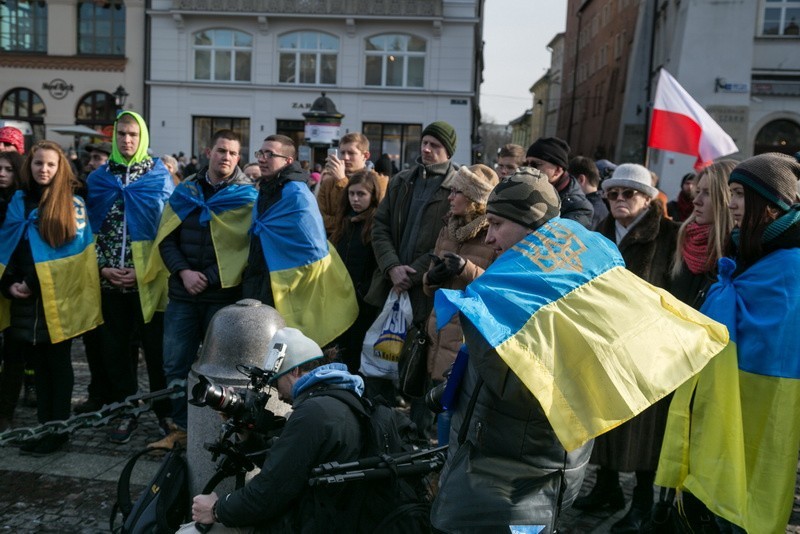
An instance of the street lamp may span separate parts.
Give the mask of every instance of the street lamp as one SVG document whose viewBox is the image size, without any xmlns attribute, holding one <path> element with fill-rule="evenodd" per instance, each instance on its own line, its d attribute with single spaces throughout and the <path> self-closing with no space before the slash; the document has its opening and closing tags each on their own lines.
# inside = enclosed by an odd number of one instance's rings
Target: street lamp
<svg viewBox="0 0 800 534">
<path fill-rule="evenodd" d="M 115 91 L 111 94 L 115 97 L 115 103 L 118 109 L 122 110 L 123 109 L 129 94 L 122 85 L 119 85 Z"/>
</svg>

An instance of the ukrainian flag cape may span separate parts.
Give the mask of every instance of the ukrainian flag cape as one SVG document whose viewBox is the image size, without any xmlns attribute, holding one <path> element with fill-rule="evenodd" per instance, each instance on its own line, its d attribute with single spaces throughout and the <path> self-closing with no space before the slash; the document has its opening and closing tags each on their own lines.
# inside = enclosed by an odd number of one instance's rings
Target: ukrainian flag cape
<svg viewBox="0 0 800 534">
<path fill-rule="evenodd" d="M 107 164 L 89 175 L 88 184 L 87 206 L 91 225 L 95 233 L 100 231 L 102 223 L 111 207 L 119 198 L 123 198 L 126 224 L 130 238 L 140 300 L 145 322 L 149 322 L 156 310 L 163 310 L 166 306 L 168 273 L 164 270 L 155 278 L 145 282 L 144 278 L 147 266 L 154 249 L 153 244 L 164 207 L 174 189 L 172 178 L 168 170 L 160 159 L 155 159 L 152 170 L 126 185 L 116 176 L 109 172 Z"/>
<path fill-rule="evenodd" d="M 701 500 L 714 513 L 740 526 L 750 533 L 784 532 L 792 509 L 800 443 L 800 286 L 800 248 L 772 252 L 734 279 L 735 263 L 728 258 L 720 259 L 719 280 L 710 290 L 702 311 L 728 327 L 733 341 L 732 349 L 714 358 L 702 372 L 676 391 L 670 409 L 656 480 L 658 485 L 686 489 Z"/>
<path fill-rule="evenodd" d="M 313 195 L 304 183 L 289 180 L 283 187 L 281 199 L 259 216 L 254 207 L 252 231 L 260 240 L 269 272 L 275 307 L 289 326 L 297 328 L 321 346 L 328 344 L 350 327 L 359 313 L 353 285 L 345 266 L 334 247 L 329 246 L 320 213 Z"/>
<path fill-rule="evenodd" d="M 674 390 L 701 369 L 715 355 L 724 349 L 729 341 L 725 328 L 625 269 L 623 260 L 614 243 L 570 220 L 554 218 L 501 255 L 481 276 L 463 290 L 438 290 L 434 299 L 439 329 L 457 312 L 462 312 L 538 400 L 561 443 L 568 450 L 574 450 L 591 439 L 625 422 Z"/>
<path fill-rule="evenodd" d="M 250 239 L 249 230 L 252 220 L 252 207 L 257 195 L 255 187 L 249 184 L 232 184 L 219 190 L 207 202 L 204 197 L 201 185 L 194 181 L 187 181 L 179 184 L 176 188 L 163 212 L 154 245 L 156 249 L 163 239 L 179 226 L 184 219 L 196 209 L 200 210 L 200 222 L 202 226 L 210 225 L 210 231 L 216 254 L 222 288 L 234 287 L 240 283 L 247 260 Z M 152 254 L 144 278 L 145 283 L 153 279 L 166 269 L 159 254 Z"/>
<path fill-rule="evenodd" d="M 23 191 L 17 191 L 10 202 L 4 223 L 0 229 L 0 276 L 2 276 L 20 240 L 27 239 L 30 245 L 40 286 L 46 322 L 51 342 L 56 343 L 69 339 L 94 328 L 102 322 L 99 279 L 97 260 L 92 232 L 87 220 L 83 201 L 77 197 L 73 198 L 77 224 L 77 237 L 57 248 L 53 248 L 43 240 L 38 231 L 38 209 L 33 210 L 25 217 L 25 195 Z M 8 325 L 8 300 L 0 311 L 0 324 Z"/>
</svg>

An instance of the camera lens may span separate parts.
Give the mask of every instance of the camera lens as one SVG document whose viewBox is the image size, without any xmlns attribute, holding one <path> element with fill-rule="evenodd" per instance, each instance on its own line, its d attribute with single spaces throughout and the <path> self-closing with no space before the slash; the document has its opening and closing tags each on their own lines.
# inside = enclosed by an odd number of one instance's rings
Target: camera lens
<svg viewBox="0 0 800 534">
<path fill-rule="evenodd" d="M 444 381 L 429 390 L 425 395 L 424 400 L 427 407 L 435 413 L 442 413 L 445 409 L 441 402 L 447 383 L 448 382 Z"/>
</svg>

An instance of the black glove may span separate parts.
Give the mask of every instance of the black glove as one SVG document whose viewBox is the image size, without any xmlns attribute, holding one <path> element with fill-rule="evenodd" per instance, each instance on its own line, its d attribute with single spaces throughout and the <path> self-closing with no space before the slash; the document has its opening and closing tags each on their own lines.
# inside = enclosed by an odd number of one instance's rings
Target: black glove
<svg viewBox="0 0 800 534">
<path fill-rule="evenodd" d="M 441 258 L 431 255 L 434 266 L 427 271 L 427 284 L 436 286 L 440 285 L 452 276 L 445 262 Z"/>
<path fill-rule="evenodd" d="M 444 264 L 446 265 L 451 277 L 460 274 L 463 270 L 466 264 L 466 260 L 460 256 L 452 252 L 444 252 Z"/>
</svg>

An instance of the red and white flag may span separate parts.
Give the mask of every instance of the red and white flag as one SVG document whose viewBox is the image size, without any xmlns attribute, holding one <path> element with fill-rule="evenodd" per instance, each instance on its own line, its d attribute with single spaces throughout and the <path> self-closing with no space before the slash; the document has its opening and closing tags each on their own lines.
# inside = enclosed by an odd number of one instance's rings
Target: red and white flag
<svg viewBox="0 0 800 534">
<path fill-rule="evenodd" d="M 712 163 L 716 159 L 737 152 L 738 149 L 733 140 L 663 67 L 659 74 L 648 141 L 648 147 L 696 156 L 695 169 L 700 169 Z"/>
</svg>

